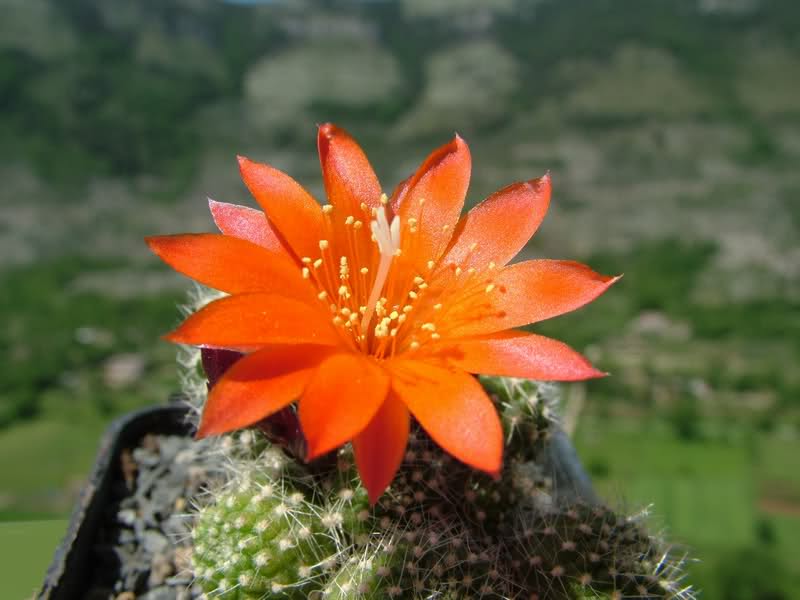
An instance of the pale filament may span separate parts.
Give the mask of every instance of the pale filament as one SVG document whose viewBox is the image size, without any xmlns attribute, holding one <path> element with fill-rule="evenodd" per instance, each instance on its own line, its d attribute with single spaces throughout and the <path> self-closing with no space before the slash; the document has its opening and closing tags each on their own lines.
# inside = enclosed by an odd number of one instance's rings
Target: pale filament
<svg viewBox="0 0 800 600">
<path fill-rule="evenodd" d="M 367 328 L 374 313 L 383 288 L 388 276 L 391 264 L 397 250 L 400 246 L 400 222 L 398 216 L 394 216 L 391 226 L 388 222 L 385 209 L 381 207 L 376 212 L 376 218 L 370 224 L 372 233 L 378 245 L 380 256 L 380 261 L 369 298 L 366 304 L 366 311 L 363 316 L 361 324 L 361 332 L 368 332 Z"/>
</svg>

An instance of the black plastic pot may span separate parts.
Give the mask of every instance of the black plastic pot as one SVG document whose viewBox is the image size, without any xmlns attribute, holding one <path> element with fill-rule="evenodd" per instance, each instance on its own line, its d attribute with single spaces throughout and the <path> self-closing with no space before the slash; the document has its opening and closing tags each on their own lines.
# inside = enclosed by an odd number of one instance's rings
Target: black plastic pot
<svg viewBox="0 0 800 600">
<path fill-rule="evenodd" d="M 187 407 L 179 403 L 148 408 L 124 416 L 113 422 L 102 439 L 95 464 L 71 517 L 67 532 L 55 554 L 38 597 L 49 600 L 73 600 L 85 597 L 92 578 L 92 549 L 110 494 L 112 483 L 120 477 L 120 457 L 123 449 L 135 447 L 146 434 L 192 435 L 192 427 L 187 421 Z"/>
<path fill-rule="evenodd" d="M 97 567 L 93 559 L 95 542 L 111 497 L 112 484 L 120 479 L 121 454 L 124 449 L 136 447 L 146 434 L 180 435 L 190 436 L 194 432 L 187 420 L 187 407 L 182 404 L 171 404 L 144 409 L 122 417 L 111 425 L 102 440 L 95 465 L 71 518 L 67 533 L 57 549 L 38 599 L 57 600 L 73 600 L 86 597 Z M 579 499 L 591 503 L 598 502 L 589 477 L 583 468 L 568 437 L 559 429 L 553 433 L 543 458 L 543 467 L 550 473 L 563 500 Z"/>
</svg>

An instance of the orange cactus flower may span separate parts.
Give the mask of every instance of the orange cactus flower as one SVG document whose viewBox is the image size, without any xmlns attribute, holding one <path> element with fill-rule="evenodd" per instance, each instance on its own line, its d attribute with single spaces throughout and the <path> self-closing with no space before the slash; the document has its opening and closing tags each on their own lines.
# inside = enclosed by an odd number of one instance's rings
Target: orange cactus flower
<svg viewBox="0 0 800 600">
<path fill-rule="evenodd" d="M 222 234 L 187 234 L 147 238 L 150 248 L 176 270 L 205 285 L 229 294 L 189 316 L 167 339 L 176 343 L 235 350 L 245 353 L 210 390 L 197 436 L 201 437 L 250 426 L 296 401 L 309 461 L 352 440 L 357 468 L 373 503 L 392 481 L 405 453 L 411 417 L 448 453 L 470 466 L 496 476 L 502 468 L 503 433 L 495 406 L 472 373 L 547 380 L 579 380 L 603 375 L 582 356 L 559 341 L 515 329 L 577 309 L 602 294 L 615 280 L 574 261 L 534 260 L 508 264 L 535 232 L 549 207 L 550 176 L 507 186 L 461 217 L 472 165 L 467 144 L 458 136 L 429 155 L 413 176 L 399 185 L 390 198 L 385 195 L 362 149 L 346 131 L 327 123 L 318 129 L 318 147 L 328 204 L 322 206 L 291 177 L 270 166 L 239 157 L 241 176 L 263 211 L 211 201 L 209 209 Z"/>
</svg>

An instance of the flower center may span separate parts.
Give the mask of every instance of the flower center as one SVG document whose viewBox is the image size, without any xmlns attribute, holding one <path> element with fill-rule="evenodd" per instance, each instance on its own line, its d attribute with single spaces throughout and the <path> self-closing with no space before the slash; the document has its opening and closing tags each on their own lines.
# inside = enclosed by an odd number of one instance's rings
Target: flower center
<svg viewBox="0 0 800 600">
<path fill-rule="evenodd" d="M 303 277 L 313 282 L 318 291 L 318 299 L 330 308 L 333 324 L 341 331 L 344 340 L 356 350 L 381 358 L 394 355 L 396 351 L 415 350 L 428 342 L 434 342 L 442 338 L 437 325 L 455 326 L 496 313 L 489 296 L 497 291 L 490 274 L 496 265 L 489 263 L 487 268 L 478 270 L 463 264 L 476 249 L 478 244 L 472 244 L 465 256 L 458 261 L 464 268 L 454 263 L 447 264 L 450 276 L 437 269 L 437 263 L 430 259 L 423 265 L 417 265 L 414 259 L 418 252 L 417 237 L 423 217 L 422 210 L 402 223 L 403 245 L 401 249 L 401 223 L 398 214 L 388 219 L 388 199 L 382 194 L 379 207 L 371 207 L 362 203 L 356 215 L 340 215 L 332 204 L 321 207 L 325 218 L 324 239 L 319 240 L 319 257 L 301 257 Z M 418 199 L 421 209 L 426 201 Z"/>
</svg>

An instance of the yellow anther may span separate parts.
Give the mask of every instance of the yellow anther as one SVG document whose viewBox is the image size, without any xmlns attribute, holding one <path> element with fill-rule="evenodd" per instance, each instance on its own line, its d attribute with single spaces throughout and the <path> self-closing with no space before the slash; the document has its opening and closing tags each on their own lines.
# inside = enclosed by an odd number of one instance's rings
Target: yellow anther
<svg viewBox="0 0 800 600">
<path fill-rule="evenodd" d="M 347 307 L 342 307 L 340 311 L 343 316 L 348 317 L 351 313 L 352 311 Z"/>
<path fill-rule="evenodd" d="M 304 264 L 309 264 L 313 261 L 312 260 L 311 258 L 306 256 L 307 257 L 302 257 L 301 260 Z"/>
<path fill-rule="evenodd" d="M 430 271 L 431 270 L 434 268 L 435 264 L 436 263 L 432 260 L 431 260 L 427 262 L 427 267 Z"/>
<path fill-rule="evenodd" d="M 407 315 L 405 314 L 400 314 L 397 319 L 399 325 L 406 321 Z"/>
<path fill-rule="evenodd" d="M 394 310 L 390 313 L 389 317 L 391 320 L 395 320 L 399 317 L 399 313 L 395 310 Z"/>
<path fill-rule="evenodd" d="M 459 277 L 462 272 L 462 269 L 460 267 L 456 267 L 455 271 L 455 275 Z"/>
<path fill-rule="evenodd" d="M 487 293 L 489 293 L 495 289 L 495 284 L 491 283 L 486 286 L 485 291 Z"/>
<path fill-rule="evenodd" d="M 446 232 L 450 227 L 450 225 L 448 224 L 446 224 L 442 226 L 442 232 Z"/>
<path fill-rule="evenodd" d="M 380 203 L 385 206 L 386 205 L 387 205 L 389 201 L 388 197 L 384 192 L 380 197 Z"/>
<path fill-rule="evenodd" d="M 397 333 L 398 329 L 399 328 L 392 328 L 390 332 L 390 336 L 393 337 L 395 337 Z"/>
<path fill-rule="evenodd" d="M 351 215 L 350 215 L 346 217 L 345 222 L 346 225 L 351 225 L 353 224 L 355 220 L 353 216 Z"/>
<path fill-rule="evenodd" d="M 394 256 L 398 257 L 402 255 L 402 250 L 401 248 L 397 248 L 394 252 Z"/>
<path fill-rule="evenodd" d="M 321 266 L 323 262 L 321 258 L 319 258 L 314 261 L 313 265 L 315 269 L 319 269 Z"/>
<path fill-rule="evenodd" d="M 328 214 L 332 212 L 334 207 L 330 204 L 327 204 L 322 206 L 322 210 L 324 214 Z"/>
<path fill-rule="evenodd" d="M 496 266 L 495 262 L 491 261 L 490 261 L 488 265 L 488 269 L 494 269 Z"/>
<path fill-rule="evenodd" d="M 379 324 L 376 325 L 375 330 L 375 337 L 385 337 L 389 334 L 389 330 L 388 325 L 390 324 L 390 320 L 388 317 L 384 317 Z"/>
<path fill-rule="evenodd" d="M 412 290 L 413 291 L 409 291 L 408 296 L 413 299 L 417 299 L 418 298 L 418 294 Z"/>
<path fill-rule="evenodd" d="M 334 324 L 338 326 L 343 324 L 344 321 L 343 320 L 340 316 L 336 315 L 332 320 Z"/>
<path fill-rule="evenodd" d="M 343 285 L 339 287 L 338 292 L 339 296 L 342 297 L 348 298 L 350 297 L 350 293 L 347 286 Z"/>
<path fill-rule="evenodd" d="M 416 218 L 412 217 L 409 217 L 407 221 L 408 225 L 413 228 L 414 227 L 416 227 L 418 223 L 418 221 Z"/>
<path fill-rule="evenodd" d="M 361 228 L 363 225 L 362 221 L 358 220 L 356 220 L 353 225 L 353 228 L 357 230 Z"/>
<path fill-rule="evenodd" d="M 350 314 L 348 319 L 350 323 L 354 323 L 358 320 L 359 316 L 359 313 L 355 312 L 354 312 Z"/>
<path fill-rule="evenodd" d="M 363 315 L 367 311 L 367 307 L 362 305 L 358 308 L 359 313 Z"/>
<path fill-rule="evenodd" d="M 477 247 L 477 243 L 476 242 L 472 242 L 474 243 L 470 244 L 469 249 L 470 251 L 474 251 Z"/>
<path fill-rule="evenodd" d="M 360 272 L 362 275 L 366 275 L 369 271 L 370 270 L 366 267 L 362 267 L 360 270 Z"/>
<path fill-rule="evenodd" d="M 305 266 L 302 270 L 302 277 L 305 279 L 309 279 L 310 275 L 310 270 L 306 267 Z"/>
<path fill-rule="evenodd" d="M 323 290 L 324 291 L 318 292 L 320 293 L 316 296 L 321 300 L 324 300 L 327 296 L 327 292 Z"/>
<path fill-rule="evenodd" d="M 360 205 L 361 210 L 364 211 L 368 211 L 369 209 L 369 208 L 366 203 L 362 202 Z"/>
<path fill-rule="evenodd" d="M 325 240 L 323 239 L 319 241 L 319 246 L 320 250 L 324 250 L 328 248 L 329 247 L 329 243 L 328 240 Z"/>
<path fill-rule="evenodd" d="M 346 256 L 342 256 L 340 260 L 340 279 L 344 280 L 349 277 L 349 270 L 347 258 Z"/>
<path fill-rule="evenodd" d="M 438 333 L 435 332 L 431 334 L 431 339 L 436 340 L 440 339 L 441 335 Z"/>
<path fill-rule="evenodd" d="M 424 283 L 419 284 L 419 289 L 422 290 L 427 289 L 428 285 L 429 284 L 422 282 Z"/>
<path fill-rule="evenodd" d="M 438 304 L 433 305 L 433 309 L 438 311 L 439 310 L 441 309 L 443 305 L 440 303 L 436 303 Z"/>
<path fill-rule="evenodd" d="M 415 350 L 419 348 L 420 347 L 420 343 L 418 341 L 414 340 L 409 344 L 410 349 Z"/>
<path fill-rule="evenodd" d="M 425 198 L 420 198 L 419 200 L 419 204 L 420 206 L 424 205 L 425 201 L 426 201 Z"/>
<path fill-rule="evenodd" d="M 405 314 L 406 314 L 410 313 L 413 309 L 414 308 L 410 305 L 405 305 L 402 310 Z"/>
<path fill-rule="evenodd" d="M 421 325 L 421 329 L 423 330 L 430 331 L 432 332 L 436 330 L 436 327 L 434 323 L 430 322 L 426 322 Z"/>
<path fill-rule="evenodd" d="M 423 277 L 417 276 L 413 280 L 415 284 L 418 285 L 422 284 L 424 281 Z"/>
</svg>

